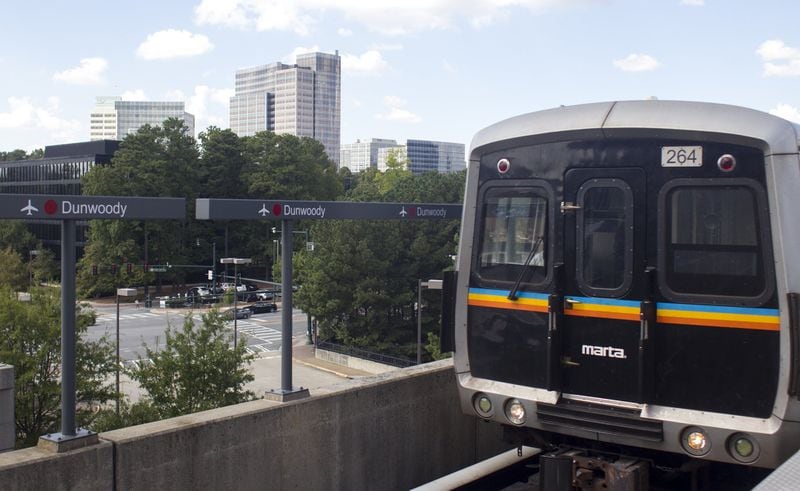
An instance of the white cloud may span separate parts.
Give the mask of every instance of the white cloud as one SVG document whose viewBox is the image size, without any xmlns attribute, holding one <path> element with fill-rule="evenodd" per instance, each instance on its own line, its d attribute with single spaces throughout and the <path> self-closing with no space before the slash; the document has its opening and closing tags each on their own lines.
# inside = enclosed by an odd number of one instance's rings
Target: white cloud
<svg viewBox="0 0 800 491">
<path fill-rule="evenodd" d="M 398 35 L 419 31 L 451 28 L 462 18 L 476 28 L 508 17 L 514 8 L 522 8 L 535 11 L 584 3 L 586 0 L 382 0 L 378 2 L 366 2 L 362 0 L 202 0 L 195 10 L 195 19 L 198 24 L 221 25 L 244 29 L 293 31 L 302 35 L 309 34 L 324 11 L 337 11 L 350 20 L 359 23 L 368 29 L 390 35 Z"/>
<path fill-rule="evenodd" d="M 147 60 L 170 59 L 180 57 L 188 57 L 200 55 L 205 53 L 212 49 L 213 45 L 206 36 L 199 34 L 194 34 L 184 30 L 167 29 L 148 35 L 146 39 L 137 49 L 137 55 L 141 58 Z"/>
<path fill-rule="evenodd" d="M 96 57 L 86 58 L 80 60 L 80 64 L 76 67 L 65 70 L 57 73 L 53 76 L 54 80 L 62 81 L 67 83 L 79 85 L 99 85 L 105 83 L 104 74 L 108 66 L 108 62 L 104 58 Z"/>
<path fill-rule="evenodd" d="M 649 55 L 643 54 L 631 54 L 622 59 L 614 60 L 612 65 L 624 71 L 634 72 L 647 71 L 651 71 L 656 69 L 661 65 L 656 59 Z"/>
<path fill-rule="evenodd" d="M 293 51 L 282 58 L 282 62 L 288 64 L 295 64 L 297 55 L 308 53 L 319 52 L 320 50 L 319 46 L 315 45 L 311 47 L 296 47 Z"/>
<path fill-rule="evenodd" d="M 784 42 L 780 40 L 768 40 L 761 44 L 756 51 L 763 61 L 763 76 L 800 76 L 800 49 L 786 46 Z"/>
<path fill-rule="evenodd" d="M 342 37 L 349 37 L 353 35 L 353 31 L 349 29 L 345 28 L 340 28 L 337 30 L 337 34 Z"/>
<path fill-rule="evenodd" d="M 125 91 L 121 94 L 122 101 L 148 101 L 149 99 L 142 89 L 137 89 L 133 90 L 129 90 Z"/>
<path fill-rule="evenodd" d="M 73 139 L 79 136 L 82 125 L 78 121 L 65 119 L 60 116 L 60 100 L 56 97 L 49 97 L 46 106 L 37 106 L 27 97 L 12 97 L 7 98 L 9 108 L 9 112 L 0 112 L 0 129 L 31 129 L 42 130 L 48 133 L 51 140 L 63 141 L 65 139 Z"/>
<path fill-rule="evenodd" d="M 380 52 L 375 50 L 369 50 L 361 55 L 344 54 L 342 57 L 342 71 L 351 74 L 379 74 L 386 70 L 388 64 L 383 58 Z"/>
<path fill-rule="evenodd" d="M 315 24 L 316 20 L 302 11 L 308 8 L 318 11 L 313 5 L 317 0 L 305 0 L 297 2 L 290 0 L 203 0 L 195 9 L 195 19 L 198 24 L 218 25 L 262 31 L 276 30 L 283 31 L 292 31 L 299 35 L 308 35 L 311 25 Z"/>
<path fill-rule="evenodd" d="M 696 6 L 704 6 L 704 4 L 705 0 L 681 0 L 681 4 L 683 5 Z"/>
<path fill-rule="evenodd" d="M 388 112 L 382 114 L 378 114 L 374 117 L 381 120 L 394 121 L 405 123 L 418 123 L 422 121 L 422 118 L 404 108 L 407 102 L 395 96 L 385 96 L 383 101 L 385 106 L 388 108 Z"/>
<path fill-rule="evenodd" d="M 780 117 L 798 124 L 800 124 L 800 110 L 797 108 L 787 104 L 780 104 L 768 112 L 771 114 Z"/>
<path fill-rule="evenodd" d="M 227 120 L 229 103 L 230 99 L 235 93 L 234 89 L 216 89 L 203 85 L 195 86 L 193 94 L 186 99 L 182 91 L 176 90 L 168 93 L 173 96 L 178 96 L 172 100 L 184 100 L 186 104 L 186 111 L 195 116 L 195 126 L 198 132 L 204 131 L 208 126 L 212 125 L 224 128 L 228 125 Z"/>
<path fill-rule="evenodd" d="M 442 64 L 442 68 L 444 71 L 448 73 L 453 74 L 457 73 L 457 71 L 455 67 L 446 60 L 443 60 Z"/>
</svg>

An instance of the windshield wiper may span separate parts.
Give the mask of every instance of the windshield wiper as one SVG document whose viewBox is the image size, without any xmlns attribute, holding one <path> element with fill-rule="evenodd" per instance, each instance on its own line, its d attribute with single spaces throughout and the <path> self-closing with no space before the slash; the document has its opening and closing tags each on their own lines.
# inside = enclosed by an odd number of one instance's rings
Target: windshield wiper
<svg viewBox="0 0 800 491">
<path fill-rule="evenodd" d="M 520 272 L 512 289 L 507 297 L 510 300 L 516 300 L 518 290 L 524 275 L 533 258 L 537 252 L 543 241 L 544 236 L 539 236 L 537 240 L 526 259 Z"/>
</svg>

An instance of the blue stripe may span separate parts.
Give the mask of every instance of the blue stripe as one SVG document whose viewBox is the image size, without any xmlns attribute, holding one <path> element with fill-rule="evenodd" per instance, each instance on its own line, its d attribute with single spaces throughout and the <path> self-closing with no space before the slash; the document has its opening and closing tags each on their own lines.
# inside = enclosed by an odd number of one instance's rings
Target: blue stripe
<svg viewBox="0 0 800 491">
<path fill-rule="evenodd" d="M 702 312 L 708 312 L 732 314 L 771 316 L 779 316 L 779 309 L 757 308 L 731 307 L 704 305 L 679 304 L 671 303 L 657 303 L 657 308 L 661 310 L 676 310 Z"/>
<path fill-rule="evenodd" d="M 699 312 L 770 316 L 779 316 L 779 310 L 767 308 L 752 308 L 686 304 L 667 303 L 659 302 L 656 307 L 661 310 L 678 310 Z M 630 307 L 639 308 L 641 302 L 637 301 L 590 297 L 566 296 L 568 298 L 589 304 Z M 468 292 L 472 293 L 496 296 L 507 297 L 510 291 L 506 290 L 477 288 L 470 288 Z M 519 291 L 517 296 L 521 298 L 542 299 L 548 299 L 549 294 Z"/>
</svg>

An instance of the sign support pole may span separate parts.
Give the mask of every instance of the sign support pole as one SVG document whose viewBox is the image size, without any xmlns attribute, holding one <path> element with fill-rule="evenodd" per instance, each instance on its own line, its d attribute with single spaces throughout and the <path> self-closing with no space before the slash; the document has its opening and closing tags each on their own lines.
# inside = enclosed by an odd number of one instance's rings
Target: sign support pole
<svg viewBox="0 0 800 491">
<path fill-rule="evenodd" d="M 75 300 L 75 271 L 76 257 L 75 246 L 76 226 L 74 220 L 62 220 L 61 255 L 61 308 L 62 324 L 61 328 L 62 342 L 61 348 L 62 360 L 61 414 L 62 412 L 61 431 L 62 435 L 72 437 L 76 436 L 75 413 L 76 364 L 75 359 L 75 321 L 76 317 Z"/>
<path fill-rule="evenodd" d="M 282 343 L 281 347 L 282 355 L 281 384 L 281 391 L 285 394 L 292 391 L 292 308 L 293 302 L 292 279 L 293 275 L 292 264 L 292 238 L 293 220 L 282 220 L 282 245 L 284 253 L 282 259 L 281 273 L 282 291 Z"/>
</svg>

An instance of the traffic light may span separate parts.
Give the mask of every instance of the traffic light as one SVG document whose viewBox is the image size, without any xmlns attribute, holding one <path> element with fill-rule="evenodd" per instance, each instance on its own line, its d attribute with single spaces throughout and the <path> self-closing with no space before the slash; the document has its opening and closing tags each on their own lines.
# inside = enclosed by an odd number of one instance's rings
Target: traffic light
<svg viewBox="0 0 800 491">
<path fill-rule="evenodd" d="M 132 274 L 133 270 L 133 264 L 131 263 L 127 263 L 126 268 L 128 274 Z"/>
<path fill-rule="evenodd" d="M 149 266 L 146 262 L 144 265 L 143 263 L 143 270 L 144 272 L 148 272 L 149 270 Z"/>
<path fill-rule="evenodd" d="M 92 265 L 91 269 L 92 271 L 92 275 L 96 276 L 97 274 L 98 276 L 98 266 L 96 265 Z"/>
<path fill-rule="evenodd" d="M 111 273 L 114 275 L 116 275 L 117 271 L 117 266 L 116 264 L 112 264 L 111 267 Z"/>
</svg>

